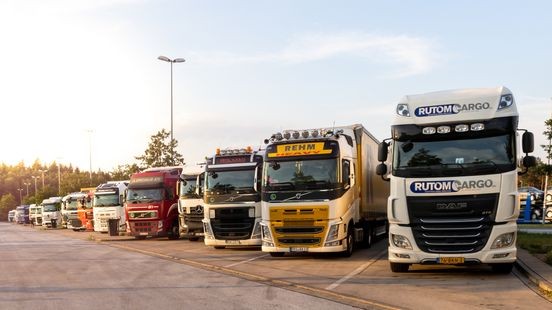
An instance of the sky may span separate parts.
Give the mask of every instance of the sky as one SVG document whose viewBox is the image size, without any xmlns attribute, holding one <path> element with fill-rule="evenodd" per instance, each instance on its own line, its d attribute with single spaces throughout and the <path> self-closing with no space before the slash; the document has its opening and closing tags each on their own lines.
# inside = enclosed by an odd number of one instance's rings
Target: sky
<svg viewBox="0 0 552 310">
<path fill-rule="evenodd" d="M 388 139 L 397 101 L 405 95 L 460 88 L 506 86 L 513 92 L 520 112 L 520 126 L 535 133 L 535 155 L 544 159 L 544 121 L 552 116 L 552 22 L 550 1 L 400 1 L 248 0 L 220 1 L 118 0 L 0 0 L 0 136 L 2 143 L 0 162 L 12 165 L 22 162 L 29 166 L 37 159 L 44 163 L 58 162 L 84 169 L 111 171 L 119 165 L 137 163 L 134 157 L 143 154 L 152 135 L 163 129 L 170 130 L 170 64 L 156 59 L 161 55 L 171 58 L 184 58 L 186 62 L 173 64 L 173 105 L 174 137 L 187 164 L 194 164 L 213 154 L 216 148 L 262 146 L 265 138 L 280 130 L 328 127 L 361 123 L 379 140 Z"/>
</svg>

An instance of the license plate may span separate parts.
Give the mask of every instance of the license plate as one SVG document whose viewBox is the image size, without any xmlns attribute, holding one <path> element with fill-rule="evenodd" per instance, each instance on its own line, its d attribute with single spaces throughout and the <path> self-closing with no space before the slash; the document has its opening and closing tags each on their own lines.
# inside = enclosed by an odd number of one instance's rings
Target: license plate
<svg viewBox="0 0 552 310">
<path fill-rule="evenodd" d="M 148 233 L 146 232 L 142 232 L 140 233 L 139 234 L 139 235 L 144 236 L 148 236 Z"/>
<path fill-rule="evenodd" d="M 464 257 L 441 257 L 437 259 L 437 262 L 440 264 L 463 264 L 465 260 L 464 261 Z"/>
<path fill-rule="evenodd" d="M 239 240 L 225 240 L 225 243 L 228 244 L 233 245 L 237 245 L 241 244 Z"/>
<path fill-rule="evenodd" d="M 290 248 L 290 252 L 306 252 L 309 250 L 305 247 L 295 247 L 293 248 L 294 247 Z"/>
</svg>

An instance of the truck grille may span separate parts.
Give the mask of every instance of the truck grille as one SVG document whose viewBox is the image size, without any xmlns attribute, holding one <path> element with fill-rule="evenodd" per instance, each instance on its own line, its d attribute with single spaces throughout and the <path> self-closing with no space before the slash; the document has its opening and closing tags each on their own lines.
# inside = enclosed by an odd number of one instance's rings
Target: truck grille
<svg viewBox="0 0 552 310">
<path fill-rule="evenodd" d="M 138 233 L 146 232 L 148 233 L 156 231 L 156 226 L 157 228 L 158 222 L 156 221 L 140 221 L 136 222 L 129 222 L 130 224 L 131 231 Z"/>
<path fill-rule="evenodd" d="M 471 253 L 478 252 L 486 245 L 494 223 L 498 198 L 498 194 L 446 196 L 438 197 L 407 197 L 408 212 L 416 244 L 422 251 L 432 253 Z"/>
<path fill-rule="evenodd" d="M 319 238 L 279 238 L 278 241 L 283 244 L 289 245 L 298 244 L 316 244 L 320 243 L 321 239 Z"/>
<path fill-rule="evenodd" d="M 253 228 L 255 222 L 255 218 L 249 218 L 249 211 L 250 207 L 228 207 L 224 208 L 219 208 L 215 209 L 215 219 L 210 219 L 212 228 L 216 239 L 223 240 L 243 240 L 250 239 Z"/>
<path fill-rule="evenodd" d="M 192 223 L 201 224 L 204 217 L 203 206 L 198 206 L 194 207 L 190 207 L 190 213 L 185 213 L 184 215 L 184 219 L 185 223 Z"/>
</svg>

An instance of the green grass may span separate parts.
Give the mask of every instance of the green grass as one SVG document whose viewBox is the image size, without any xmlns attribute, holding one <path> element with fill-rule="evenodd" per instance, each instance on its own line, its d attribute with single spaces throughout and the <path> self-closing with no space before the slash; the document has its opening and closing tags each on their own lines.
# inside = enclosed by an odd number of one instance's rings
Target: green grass
<svg viewBox="0 0 552 310">
<path fill-rule="evenodd" d="M 532 254 L 545 254 L 545 262 L 550 265 L 552 265 L 552 234 L 536 234 L 530 233 L 518 232 L 517 239 L 517 245 L 522 248 L 528 251 Z"/>
<path fill-rule="evenodd" d="M 522 229 L 529 228 L 548 229 L 551 229 L 552 231 L 552 223 L 547 223 L 549 224 L 517 224 L 518 228 Z"/>
</svg>

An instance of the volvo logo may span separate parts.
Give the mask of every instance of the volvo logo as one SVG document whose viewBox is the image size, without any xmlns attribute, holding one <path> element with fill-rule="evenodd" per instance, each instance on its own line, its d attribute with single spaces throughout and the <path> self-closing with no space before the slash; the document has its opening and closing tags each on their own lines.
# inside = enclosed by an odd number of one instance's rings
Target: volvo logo
<svg viewBox="0 0 552 310">
<path fill-rule="evenodd" d="M 439 210 L 455 210 L 464 209 L 468 207 L 468 204 L 465 202 L 459 202 L 455 203 L 437 203 L 436 205 L 436 209 Z"/>
</svg>

